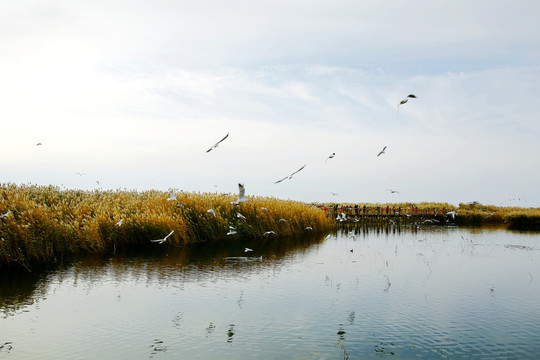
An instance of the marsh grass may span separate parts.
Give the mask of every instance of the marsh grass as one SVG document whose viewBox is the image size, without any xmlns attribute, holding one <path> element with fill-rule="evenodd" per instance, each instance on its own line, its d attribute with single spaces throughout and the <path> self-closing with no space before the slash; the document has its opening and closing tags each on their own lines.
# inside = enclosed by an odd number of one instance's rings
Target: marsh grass
<svg viewBox="0 0 540 360">
<path fill-rule="evenodd" d="M 125 190 L 94 191 L 66 190 L 51 186 L 1 184 L 0 189 L 0 215 L 12 210 L 10 215 L 0 220 L 0 266 L 17 264 L 27 266 L 61 258 L 66 255 L 86 252 L 99 253 L 132 246 L 160 246 L 149 241 L 162 238 L 173 229 L 175 233 L 168 239 L 166 245 L 182 246 L 192 242 L 209 241 L 225 241 L 231 239 L 262 239 L 265 231 L 274 231 L 279 239 L 307 233 L 306 227 L 311 226 L 315 232 L 324 232 L 331 228 L 332 224 L 321 210 L 303 203 L 263 197 L 251 196 L 249 201 L 236 206 L 230 203 L 236 200 L 236 196 L 213 193 L 198 193 L 176 192 L 177 201 L 168 201 L 169 193 L 155 190 L 141 192 Z M 227 236 L 229 226 L 234 226 L 238 234 Z M 286 223 L 277 223 L 280 218 L 288 219 Z M 214 209 L 216 217 L 209 213 L 207 209 Z M 116 224 L 123 219 L 121 227 Z M 246 219 L 238 217 L 240 212 Z"/>
</svg>

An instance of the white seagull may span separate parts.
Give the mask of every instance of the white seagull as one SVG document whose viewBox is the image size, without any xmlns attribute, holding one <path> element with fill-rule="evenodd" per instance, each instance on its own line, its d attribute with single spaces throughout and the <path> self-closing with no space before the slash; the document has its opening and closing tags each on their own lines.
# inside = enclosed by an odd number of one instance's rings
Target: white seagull
<svg viewBox="0 0 540 360">
<path fill-rule="evenodd" d="M 312 230 L 314 229 L 310 226 L 309 226 L 304 229 L 308 230 Z"/>
<path fill-rule="evenodd" d="M 409 98 L 418 98 L 413 94 L 409 94 L 405 99 L 401 100 L 399 104 L 396 106 L 400 107 L 399 106 L 404 104 L 407 103 Z"/>
<path fill-rule="evenodd" d="M 263 233 L 263 235 L 273 235 L 271 234 L 275 235 L 277 234 L 273 231 L 265 231 L 267 232 Z"/>
<path fill-rule="evenodd" d="M 325 163 L 330 159 L 334 158 L 335 156 L 335 152 L 333 153 L 329 156 L 328 157 L 325 161 Z"/>
<path fill-rule="evenodd" d="M 278 220 L 278 223 L 285 222 L 286 222 L 286 220 L 282 218 Z"/>
<path fill-rule="evenodd" d="M 304 164 L 301 168 L 289 175 L 275 182 L 276 184 L 281 182 L 287 179 L 292 179 L 293 175 L 294 175 L 304 169 L 307 164 Z"/>
<path fill-rule="evenodd" d="M 247 248 L 246 246 L 245 251 L 245 252 L 249 252 L 254 251 L 250 248 Z"/>
<path fill-rule="evenodd" d="M 167 200 L 168 201 L 172 201 L 177 200 L 174 189 L 171 189 L 170 196 Z"/>
<path fill-rule="evenodd" d="M 229 232 L 225 235 L 232 235 L 237 234 L 237 233 L 234 227 L 233 226 L 229 226 Z"/>
<path fill-rule="evenodd" d="M 123 223 L 123 219 L 120 220 L 120 221 L 115 224 L 120 227 L 120 225 L 121 227 Z"/>
<path fill-rule="evenodd" d="M 6 218 L 13 212 L 10 210 L 5 213 L 6 214 L 0 215 L 0 218 Z"/>
<path fill-rule="evenodd" d="M 238 185 L 239 187 L 239 196 L 237 201 L 234 201 L 230 203 L 237 206 L 239 205 L 239 203 L 250 201 L 249 200 L 249 199 L 245 197 L 245 189 L 244 185 L 239 183 Z"/>
<path fill-rule="evenodd" d="M 229 133 L 227 133 L 227 135 L 219 141 L 213 145 L 206 151 L 207 153 L 214 149 L 218 147 L 218 145 L 226 139 L 229 135 Z"/>
<path fill-rule="evenodd" d="M 162 239 L 151 240 L 151 242 L 159 243 L 160 244 L 164 243 L 167 239 L 167 238 L 173 234 L 174 230 L 172 230 L 169 234 Z"/>
<path fill-rule="evenodd" d="M 243 215 L 239 213 L 237 213 L 237 218 L 245 219 L 247 218 Z"/>
<path fill-rule="evenodd" d="M 215 218 L 216 216 L 215 211 L 212 209 L 208 209 L 207 212 L 211 213 Z"/>
<path fill-rule="evenodd" d="M 383 154 L 385 154 L 385 150 L 387 147 L 388 146 L 384 146 L 384 148 L 378 153 L 377 157 Z"/>
</svg>

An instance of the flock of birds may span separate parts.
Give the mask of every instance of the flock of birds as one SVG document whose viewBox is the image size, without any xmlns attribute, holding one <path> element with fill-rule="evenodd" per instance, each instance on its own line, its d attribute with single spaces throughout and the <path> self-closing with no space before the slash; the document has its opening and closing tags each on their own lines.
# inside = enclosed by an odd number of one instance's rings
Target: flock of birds
<svg viewBox="0 0 540 360">
<path fill-rule="evenodd" d="M 249 200 L 245 195 L 245 188 L 243 184 L 239 184 L 239 192 L 238 199 L 230 204 L 237 206 L 240 204 Z M 283 181 L 292 179 L 294 175 L 303 170 L 308 164 L 304 164 L 300 168 L 288 175 L 274 182 L 276 184 L 283 182 Z M 208 153 L 217 148 L 224 141 L 229 137 L 229 132 L 225 136 L 215 143 L 205 151 Z M 149 240 L 154 243 L 163 244 L 175 232 L 172 230 L 168 235 L 161 239 Z M 398 107 L 406 103 L 411 99 L 417 99 L 416 95 L 410 94 L 398 103 Z M 176 201 L 177 198 L 173 188 L 167 201 Z M 229 231 L 226 235 L 233 235 L 238 233 L 235 228 L 229 225 Z M 4 214 L 0 215 L 0 219 L 7 218 L 13 211 L 9 211 Z M 335 151 L 326 158 L 325 163 L 336 156 Z M 267 231 L 263 233 L 264 236 L 275 235 L 275 231 Z M 388 146 L 384 146 L 381 151 L 377 155 L 377 157 L 384 154 Z M 216 217 L 215 211 L 211 208 L 206 211 Z M 120 227 L 123 225 L 123 218 L 115 224 Z M 391 189 L 387 189 L 392 194 L 396 193 L 399 194 L 399 192 Z M 76 172 L 77 175 L 82 176 L 86 175 L 86 173 Z M 42 146 L 43 142 L 38 142 L 35 146 Z M 238 213 L 238 217 L 245 219 L 245 218 L 242 214 Z M 313 230 L 312 227 L 307 226 L 305 230 Z M 277 223 L 285 222 L 285 219 L 280 219 Z M 246 248 L 245 252 L 253 251 L 252 249 Z M 178 208 L 184 204 L 177 204 Z M 338 220 L 345 220 L 343 219 L 338 216 Z M 332 195 L 339 195 L 336 193 L 332 193 Z M 99 186 L 99 180 L 96 180 L 96 181 Z M 266 210 L 264 207 L 262 210 Z"/>
</svg>

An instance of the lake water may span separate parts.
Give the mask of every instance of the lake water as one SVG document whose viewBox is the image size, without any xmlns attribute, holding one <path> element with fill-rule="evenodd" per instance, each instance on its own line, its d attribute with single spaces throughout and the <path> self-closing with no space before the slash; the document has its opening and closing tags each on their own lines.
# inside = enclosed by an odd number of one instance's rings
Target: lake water
<svg viewBox="0 0 540 360">
<path fill-rule="evenodd" d="M 78 259 L 71 264 L 35 274 L 2 276 L 0 282 L 0 359 L 346 359 L 413 358 L 536 359 L 540 358 L 540 234 L 487 229 L 441 228 L 361 228 L 341 230 L 326 236 L 297 240 L 287 244 L 276 242 L 230 244 L 226 246 L 200 245 L 186 249 L 155 246 L 136 253 Z M 253 248 L 253 252 L 244 252 L 245 247 Z"/>
</svg>

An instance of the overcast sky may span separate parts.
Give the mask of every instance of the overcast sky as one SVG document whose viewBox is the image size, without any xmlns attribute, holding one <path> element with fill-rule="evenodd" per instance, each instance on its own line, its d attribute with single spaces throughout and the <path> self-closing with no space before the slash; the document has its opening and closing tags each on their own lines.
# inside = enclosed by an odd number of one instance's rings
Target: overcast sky
<svg viewBox="0 0 540 360">
<path fill-rule="evenodd" d="M 257 195 L 312 202 L 445 202 L 454 203 L 479 201 L 485 204 L 540 207 L 540 21 L 540 3 L 536 0 L 499 1 L 495 0 L 320 1 L 316 0 L 228 1 L 218 0 L 122 1 L 24 0 L 1 3 L 0 14 L 0 183 L 52 185 L 84 189 L 148 189 L 238 193 L 238 182 L 245 183 L 247 197 Z M 305 165 L 303 171 L 278 184 L 273 183 Z M 210 153 L 205 151 L 229 132 L 229 137 Z M 410 93 L 418 97 L 398 107 L 398 103 Z M 376 156 L 386 146 L 385 154 Z"/>
</svg>

